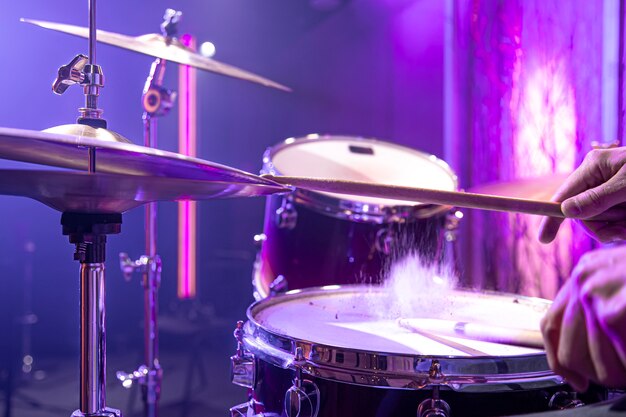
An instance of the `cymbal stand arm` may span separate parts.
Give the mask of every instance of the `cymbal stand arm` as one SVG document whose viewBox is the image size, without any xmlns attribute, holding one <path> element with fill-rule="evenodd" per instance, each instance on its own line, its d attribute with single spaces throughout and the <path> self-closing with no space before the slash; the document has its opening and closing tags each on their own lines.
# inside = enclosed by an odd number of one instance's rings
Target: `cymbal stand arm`
<svg viewBox="0 0 626 417">
<path fill-rule="evenodd" d="M 145 363 L 132 373 L 117 372 L 117 376 L 122 382 L 125 387 L 130 387 L 136 380 L 141 386 L 144 405 L 144 416 L 149 417 L 158 417 L 158 401 L 160 397 L 162 377 L 163 373 L 159 363 L 158 350 L 158 289 L 160 285 L 162 265 L 161 260 L 157 252 L 157 203 L 150 203 L 145 206 L 145 255 L 141 256 L 139 260 L 133 261 L 124 253 L 120 254 L 121 269 L 129 280 L 134 270 L 138 269 L 142 274 L 142 284 L 144 288 L 144 357 Z M 168 113 L 175 97 L 175 93 L 162 87 L 165 70 L 166 61 L 158 58 L 153 63 L 145 85 L 142 97 L 144 112 L 142 117 L 144 130 L 144 145 L 153 148 L 157 147 L 157 118 Z"/>
</svg>

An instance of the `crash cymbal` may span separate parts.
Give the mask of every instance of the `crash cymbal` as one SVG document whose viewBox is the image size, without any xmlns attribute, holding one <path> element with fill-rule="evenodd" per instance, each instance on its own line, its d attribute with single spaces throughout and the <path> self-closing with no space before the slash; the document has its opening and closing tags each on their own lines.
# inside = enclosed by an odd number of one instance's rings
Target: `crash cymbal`
<svg viewBox="0 0 626 417">
<path fill-rule="evenodd" d="M 4 159 L 87 171 L 90 148 L 96 149 L 96 172 L 188 179 L 264 185 L 280 187 L 277 183 L 237 169 L 185 155 L 127 143 L 124 138 L 105 129 L 95 129 L 89 126 L 75 125 L 66 125 L 51 129 L 55 131 L 72 131 L 76 134 L 64 134 L 7 128 L 0 128 L 0 159 Z M 107 137 L 110 141 L 101 140 Z"/>
<path fill-rule="evenodd" d="M 97 41 L 154 57 L 223 75 L 244 80 L 285 91 L 292 91 L 288 87 L 240 69 L 203 56 L 188 48 L 175 38 L 167 38 L 159 34 L 148 34 L 134 37 L 101 30 L 97 30 Z M 21 21 L 48 29 L 73 35 L 84 38 L 89 38 L 89 29 L 85 27 L 22 18 Z"/>
<path fill-rule="evenodd" d="M 468 191 L 472 193 L 496 195 L 498 196 L 539 200 L 550 200 L 567 177 L 567 174 L 551 174 L 553 175 L 539 177 L 515 180 L 503 182 L 495 182 L 472 187 Z"/>
<path fill-rule="evenodd" d="M 0 194 L 5 195 L 22 196 L 34 199 L 62 212 L 113 213 L 121 213 L 149 202 L 160 201 L 201 200 L 224 198 L 259 196 L 287 191 L 282 186 L 274 185 L 197 180 L 117 174 L 91 173 L 75 171 L 0 169 Z"/>
</svg>

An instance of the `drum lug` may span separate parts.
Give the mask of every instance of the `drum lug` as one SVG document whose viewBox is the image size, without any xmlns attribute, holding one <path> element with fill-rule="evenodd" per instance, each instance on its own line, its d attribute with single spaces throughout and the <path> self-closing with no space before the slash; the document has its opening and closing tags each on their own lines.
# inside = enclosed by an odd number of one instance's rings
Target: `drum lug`
<svg viewBox="0 0 626 417">
<path fill-rule="evenodd" d="M 287 417 L 317 417 L 319 413 L 320 390 L 312 380 L 303 379 L 302 371 L 307 361 L 304 359 L 302 347 L 297 347 L 294 359 L 292 363 L 295 373 L 292 386 L 286 391 L 284 402 L 284 415 Z"/>
<path fill-rule="evenodd" d="M 450 417 L 450 407 L 448 403 L 439 398 L 440 388 L 439 384 L 444 381 L 445 376 L 441 371 L 441 366 L 439 360 L 433 360 L 430 367 L 428 375 L 428 381 L 434 385 L 432 391 L 432 397 L 421 402 L 418 407 L 417 414 L 418 417 Z"/>
<path fill-rule="evenodd" d="M 255 407 L 256 401 L 252 399 L 248 402 L 240 404 L 230 408 L 230 416 L 233 417 L 282 417 L 275 413 L 267 413 L 263 412 L 259 413 L 255 413 Z"/>
<path fill-rule="evenodd" d="M 450 408 L 449 404 L 440 398 L 440 385 L 434 385 L 432 391 L 432 398 L 429 398 L 421 402 L 418 407 L 417 413 L 417 417 L 450 417 Z M 444 377 L 443 373 L 441 371 L 439 361 L 433 359 L 429 373 L 429 382 L 439 383 L 443 381 Z"/>
<path fill-rule="evenodd" d="M 288 284 L 287 280 L 283 275 L 279 275 L 279 276 L 275 278 L 269 286 L 269 290 L 270 296 L 274 296 L 281 293 L 288 291 Z"/>
<path fill-rule="evenodd" d="M 290 198 L 286 198 L 282 200 L 281 208 L 280 206 L 275 212 L 275 221 L 278 228 L 283 229 L 288 229 L 290 230 L 295 228 L 297 223 L 297 212 L 293 203 Z"/>
<path fill-rule="evenodd" d="M 450 407 L 448 403 L 440 399 L 430 398 L 423 401 L 419 404 L 418 408 L 417 417 L 450 417 Z"/>
<path fill-rule="evenodd" d="M 256 373 L 255 358 L 251 353 L 247 352 L 243 344 L 243 321 L 238 321 L 234 332 L 234 336 L 237 341 L 237 353 L 231 357 L 231 381 L 233 384 L 253 389 L 256 383 Z"/>
<path fill-rule="evenodd" d="M 444 381 L 445 376 L 441 371 L 441 365 L 439 361 L 437 360 L 433 360 L 429 369 L 428 375 L 428 379 L 430 383 L 434 384 L 438 384 Z"/>
<path fill-rule="evenodd" d="M 447 214 L 444 229 L 445 227 L 444 237 L 447 242 L 453 242 L 457 240 L 458 230 L 460 222 L 463 217 L 463 213 L 459 210 L 455 210 Z"/>
<path fill-rule="evenodd" d="M 586 404 L 579 399 L 576 392 L 558 391 L 550 398 L 548 405 L 549 409 L 556 410 L 561 410 L 581 407 Z"/>
</svg>

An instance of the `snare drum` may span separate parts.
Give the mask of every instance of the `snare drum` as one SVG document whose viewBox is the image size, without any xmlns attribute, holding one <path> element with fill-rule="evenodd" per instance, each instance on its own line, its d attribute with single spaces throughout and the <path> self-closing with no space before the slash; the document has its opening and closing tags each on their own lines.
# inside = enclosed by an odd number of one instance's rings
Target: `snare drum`
<svg viewBox="0 0 626 417">
<path fill-rule="evenodd" d="M 256 300 L 263 298 L 280 289 L 293 289 L 344 283 L 377 283 L 392 260 L 411 251 L 418 251 L 426 262 L 441 262 L 446 256 L 446 240 L 452 240 L 457 220 L 448 207 L 404 201 L 298 190 L 288 195 L 277 195 L 267 198 L 263 234 L 254 238 L 262 243 L 254 268 L 253 279 Z M 447 164 L 434 156 L 392 143 L 348 136 L 326 136 L 310 135 L 306 137 L 288 139 L 281 144 L 268 149 L 264 155 L 262 172 L 277 175 L 321 177 L 454 191 L 457 187 L 457 179 Z"/>
<path fill-rule="evenodd" d="M 416 416 L 490 417 L 548 410 L 552 407 L 565 407 L 579 404 L 579 399 L 548 366 L 545 353 L 539 349 L 457 337 L 418 333 L 399 326 L 392 296 L 381 286 L 346 285 L 293 291 L 256 302 L 247 311 L 247 323 L 239 322 L 235 335 L 238 340 L 238 352 L 233 357 L 233 383 L 251 388 L 250 402 L 231 408 L 231 416 L 369 417 Z M 546 300 L 494 293 L 478 293 L 455 290 L 430 307 L 414 313 L 416 317 L 441 319 L 525 329 L 538 329 L 540 319 L 551 304 Z M 589 394 L 588 403 L 602 399 L 601 394 Z"/>
</svg>

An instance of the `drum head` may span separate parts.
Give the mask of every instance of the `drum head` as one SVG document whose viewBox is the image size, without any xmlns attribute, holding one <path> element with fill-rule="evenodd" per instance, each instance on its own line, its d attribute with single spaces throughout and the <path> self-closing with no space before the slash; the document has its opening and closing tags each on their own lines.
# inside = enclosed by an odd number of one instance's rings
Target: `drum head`
<svg viewBox="0 0 626 417">
<path fill-rule="evenodd" d="M 289 176 L 302 176 L 359 181 L 370 183 L 416 187 L 452 191 L 458 187 L 456 177 L 446 163 L 434 156 L 405 147 L 387 142 L 348 136 L 326 136 L 310 135 L 306 137 L 288 139 L 282 144 L 268 150 L 264 158 L 264 172 Z M 413 206 L 420 203 L 412 202 L 329 193 L 319 193 L 338 199 L 356 201 L 366 204 L 386 206 Z"/>
<path fill-rule="evenodd" d="M 259 304 L 252 311 L 252 319 L 262 327 L 276 334 L 296 340 L 304 340 L 328 346 L 391 354 L 451 357 L 477 356 L 478 351 L 485 356 L 515 356 L 539 353 L 543 350 L 526 347 L 447 336 L 442 336 L 438 341 L 400 326 L 397 319 L 437 319 L 456 322 L 475 323 L 503 328 L 539 330 L 539 322 L 550 305 L 549 301 L 508 295 L 453 291 L 444 297 L 439 295 L 408 316 L 407 310 L 398 307 L 383 287 L 354 286 L 345 286 L 340 290 L 292 292 L 292 296 L 276 299 L 272 302 Z M 399 316 L 403 309 L 405 317 Z"/>
<path fill-rule="evenodd" d="M 246 346 L 256 357 L 283 368 L 290 368 L 296 346 L 302 348 L 306 358 L 309 372 L 317 376 L 364 385 L 413 389 L 431 384 L 445 385 L 457 391 L 488 392 L 525 388 L 540 388 L 561 384 L 562 380 L 549 369 L 543 350 L 534 348 L 444 335 L 432 338 L 400 326 L 396 301 L 383 286 L 348 285 L 299 290 L 259 301 L 249 308 L 245 340 Z M 455 290 L 414 311 L 414 317 L 482 323 L 489 326 L 539 330 L 539 321 L 551 304 L 547 300 L 492 293 L 478 293 Z M 443 376 L 431 379 L 432 367 L 436 363 Z"/>
</svg>

